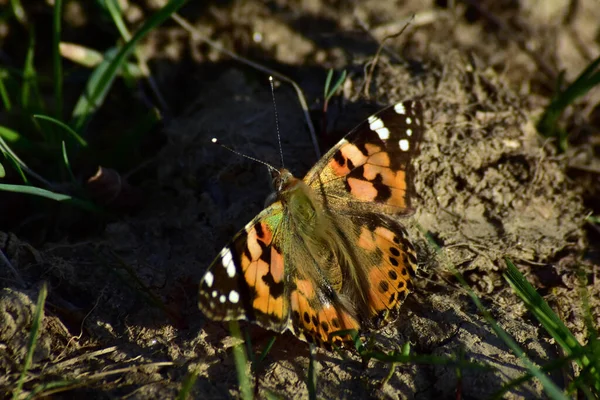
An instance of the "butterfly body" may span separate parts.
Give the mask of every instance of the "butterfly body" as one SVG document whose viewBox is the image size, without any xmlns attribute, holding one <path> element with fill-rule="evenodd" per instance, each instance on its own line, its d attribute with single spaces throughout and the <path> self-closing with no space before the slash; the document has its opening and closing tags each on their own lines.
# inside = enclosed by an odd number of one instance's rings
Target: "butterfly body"
<svg viewBox="0 0 600 400">
<path fill-rule="evenodd" d="M 396 316 L 399 307 L 409 291 L 411 277 L 416 269 L 416 253 L 404 229 L 394 217 L 411 213 L 410 202 L 412 187 L 410 164 L 415 154 L 423 130 L 420 104 L 416 102 L 403 102 L 383 110 L 358 126 L 335 146 L 301 179 L 296 178 L 286 169 L 272 172 L 276 195 L 272 202 L 237 234 L 215 259 L 200 283 L 199 306 L 209 318 L 222 321 L 244 319 L 278 332 L 289 330 L 301 339 L 324 346 L 349 340 L 348 336 L 331 336 L 332 332 L 349 329 L 376 328 Z"/>
</svg>

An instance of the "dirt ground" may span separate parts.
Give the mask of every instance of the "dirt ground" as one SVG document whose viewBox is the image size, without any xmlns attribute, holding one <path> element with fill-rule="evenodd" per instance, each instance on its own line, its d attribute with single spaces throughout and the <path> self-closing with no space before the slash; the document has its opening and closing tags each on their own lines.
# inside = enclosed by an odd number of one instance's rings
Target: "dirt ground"
<svg viewBox="0 0 600 400">
<path fill-rule="evenodd" d="M 399 364 L 388 383 L 380 384 L 391 366 L 373 361 L 365 367 L 357 356 L 317 350 L 318 398 L 455 398 L 457 389 L 464 398 L 486 398 L 527 370 L 490 328 L 446 266 L 444 259 L 450 260 L 474 288 L 494 317 L 538 365 L 561 356 L 561 351 L 525 308 L 502 277 L 508 255 L 581 341 L 585 336 L 576 269 L 586 271 L 596 326 L 600 326 L 598 234 L 584 219 L 591 213 L 598 214 L 600 91 L 596 89 L 569 108 L 561 121 L 572 135 L 568 152 L 559 154 L 555 141 L 538 136 L 534 124 L 551 97 L 561 70 L 571 82 L 600 51 L 600 8 L 595 0 L 565 1 L 361 1 L 219 1 L 208 6 L 192 3 L 180 12 L 200 32 L 235 52 L 294 79 L 305 93 L 323 150 L 372 112 L 399 100 L 418 99 L 424 102 L 427 129 L 416 166 L 416 213 L 402 220 L 418 250 L 420 268 L 415 285 L 396 322 L 375 335 L 382 349 L 391 350 L 409 341 L 415 354 L 465 358 L 492 366 L 492 370 L 464 369 L 460 381 L 453 366 Z M 84 378 L 85 384 L 57 397 L 173 399 L 190 372 L 199 374 L 192 391 L 195 398 L 227 398 L 239 396 L 228 325 L 208 321 L 197 308 L 197 284 L 209 264 L 231 237 L 261 210 L 271 189 L 267 168 L 209 143 L 212 137 L 243 153 L 279 166 L 279 155 L 268 76 L 198 41 L 172 21 L 151 34 L 143 48 L 170 109 L 164 129 L 156 133 L 157 151 L 139 171 L 120 171 L 139 195 L 134 207 L 80 233 L 76 230 L 37 244 L 17 232 L 0 233 L 0 245 L 25 284 L 21 284 L 3 263 L 0 267 L 0 389 L 10 391 L 21 372 L 39 287 L 48 281 L 49 292 L 43 326 L 25 389 L 29 392 L 41 383 Z M 308 346 L 288 334 L 280 336 L 259 371 L 261 398 L 270 391 L 283 398 L 307 398 Z M 280 79 L 275 92 L 285 164 L 300 177 L 318 160 L 295 91 Z M 322 91 L 329 68 L 349 71 L 340 95 L 331 102 L 324 125 Z M 510 391 L 509 398 L 539 398 L 543 391 L 536 381 Z M 271 336 L 267 331 L 248 327 L 256 353 L 260 352 Z M 150 1 L 145 7 L 130 6 L 128 15 L 131 21 L 153 12 Z M 111 130 L 128 116 L 107 104 Z M 383 40 L 411 22 L 403 34 L 386 39 L 372 75 L 369 68 Z M 437 256 L 418 225 L 434 236 L 444 256 Z M 551 376 L 562 387 L 562 374 Z M 87 219 L 83 213 L 69 218 Z"/>
</svg>

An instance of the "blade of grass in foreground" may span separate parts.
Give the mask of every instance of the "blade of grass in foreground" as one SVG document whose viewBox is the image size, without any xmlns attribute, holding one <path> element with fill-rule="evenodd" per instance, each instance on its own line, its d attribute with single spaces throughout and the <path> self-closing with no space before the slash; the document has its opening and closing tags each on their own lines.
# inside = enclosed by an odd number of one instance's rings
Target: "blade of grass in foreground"
<svg viewBox="0 0 600 400">
<path fill-rule="evenodd" d="M 582 368 L 592 367 L 589 370 L 594 377 L 598 391 L 600 388 L 600 361 L 596 360 L 592 361 L 575 337 L 532 286 L 509 259 L 505 259 L 507 270 L 504 276 L 513 289 L 526 305 L 529 311 L 533 313 L 538 320 L 562 348 L 567 356 L 571 356 L 574 354 L 581 354 L 574 359 Z"/>
<path fill-rule="evenodd" d="M 537 125 L 538 131 L 546 137 L 553 137 L 558 136 L 560 142 L 559 144 L 563 152 L 566 148 L 566 133 L 560 133 L 558 126 L 558 119 L 567 107 L 573 103 L 577 98 L 583 96 L 594 87 L 600 84 L 600 56 L 593 61 L 586 68 L 578 77 L 574 82 L 561 92 L 556 94 L 553 99 L 544 112 Z"/>
<path fill-rule="evenodd" d="M 191 397 L 191 391 L 199 375 L 194 371 L 192 371 L 186 376 L 180 390 L 177 395 L 176 400 L 186 400 Z"/>
<path fill-rule="evenodd" d="M 45 282 L 41 288 L 39 293 L 30 334 L 27 350 L 27 353 L 24 361 L 23 368 L 13 395 L 13 399 L 18 399 L 20 394 L 28 371 L 31 366 L 33 355 L 36 345 L 44 313 L 43 314 L 45 301 L 47 294 L 47 288 Z"/>
<path fill-rule="evenodd" d="M 17 172 L 21 177 L 24 183 L 28 183 L 28 180 L 19 162 L 19 160 L 4 140 L 3 136 L 11 136 L 15 133 L 18 139 L 19 134 L 7 128 L 0 126 L 0 153 L 8 160 L 12 163 L 14 167 Z"/>
<path fill-rule="evenodd" d="M 39 119 L 48 121 L 54 123 L 62 128 L 68 133 L 83 147 L 87 147 L 88 145 L 86 141 L 76 132 L 70 127 L 66 124 L 54 118 L 45 115 L 35 114 L 34 113 L 33 117 Z"/>
<path fill-rule="evenodd" d="M 76 131 L 81 131 L 95 110 L 101 105 L 101 101 L 109 90 L 113 82 L 116 75 L 141 39 L 142 39 L 153 29 L 160 25 L 166 20 L 184 4 L 186 0 L 172 0 L 159 11 L 150 17 L 136 33 L 131 40 L 127 42 L 105 68 L 94 83 L 86 88 L 73 112 L 73 117 L 75 121 L 73 125 Z M 102 63 L 98 68 L 103 67 Z"/>
<path fill-rule="evenodd" d="M 12 103 L 9 96 L 7 88 L 4 82 L 6 80 L 4 79 L 9 79 L 9 74 L 7 70 L 3 68 L 0 68 L 0 97 L 2 100 L 2 104 L 6 110 L 7 111 L 11 111 L 12 107 Z"/>
<path fill-rule="evenodd" d="M 23 80 L 21 88 L 21 104 L 24 109 L 33 112 L 43 112 L 45 106 L 44 105 L 39 89 L 37 72 L 34 65 L 35 53 L 35 30 L 33 26 L 30 26 L 29 31 L 29 42 L 23 69 Z"/>
<path fill-rule="evenodd" d="M 558 386 L 532 362 L 521 348 L 512 337 L 497 324 L 488 310 L 483 305 L 478 297 L 471 288 L 460 273 L 456 269 L 450 260 L 442 253 L 441 249 L 433 239 L 429 233 L 419 226 L 419 230 L 424 233 L 427 238 L 429 243 L 433 246 L 439 256 L 441 256 L 445 264 L 454 275 L 466 291 L 486 321 L 491 327 L 495 333 L 519 359 L 528 370 L 533 375 L 540 381 L 546 393 L 550 398 L 555 399 L 567 400 L 567 398 L 562 392 Z"/>
<path fill-rule="evenodd" d="M 55 112 L 54 114 L 57 119 L 62 119 L 63 105 L 63 77 L 62 62 L 60 52 L 61 20 L 63 5 L 63 0 L 54 0 L 53 42 L 52 45 L 53 55 L 52 53 L 53 61 L 53 69 Z"/>
<path fill-rule="evenodd" d="M 85 210 L 100 213 L 102 212 L 102 210 L 90 202 L 72 197 L 68 195 L 57 193 L 44 189 L 36 187 L 23 185 L 0 184 L 0 191 L 5 191 L 32 195 L 42 197 L 61 202 L 64 202 Z"/>
<path fill-rule="evenodd" d="M 249 400 L 253 398 L 250 386 L 250 381 L 247 372 L 248 357 L 245 350 L 244 343 L 238 321 L 234 320 L 229 323 L 230 334 L 235 338 L 239 340 L 238 344 L 234 345 L 233 349 L 233 353 L 240 391 L 241 398 L 245 400 Z"/>
</svg>

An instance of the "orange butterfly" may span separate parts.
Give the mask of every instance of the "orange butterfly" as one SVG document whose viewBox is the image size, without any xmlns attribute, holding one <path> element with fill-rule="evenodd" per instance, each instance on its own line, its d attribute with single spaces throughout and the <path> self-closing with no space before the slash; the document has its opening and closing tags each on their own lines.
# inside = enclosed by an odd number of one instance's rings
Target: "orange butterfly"
<svg viewBox="0 0 600 400">
<path fill-rule="evenodd" d="M 411 213 L 410 200 L 414 193 L 411 162 L 417 152 L 423 131 L 422 105 L 415 100 L 395 104 L 370 117 L 353 130 L 316 163 L 302 180 L 295 178 L 287 169 L 273 170 L 273 179 L 277 198 L 244 227 L 219 254 L 200 282 L 199 307 L 210 319 L 222 321 L 246 320 L 278 332 L 289 330 L 300 339 L 325 347 L 350 340 L 349 336 L 334 336 L 333 332 L 347 329 L 376 328 L 396 317 L 399 308 L 411 288 L 411 279 L 417 267 L 416 251 L 408 239 L 405 229 L 393 217 Z"/>
</svg>

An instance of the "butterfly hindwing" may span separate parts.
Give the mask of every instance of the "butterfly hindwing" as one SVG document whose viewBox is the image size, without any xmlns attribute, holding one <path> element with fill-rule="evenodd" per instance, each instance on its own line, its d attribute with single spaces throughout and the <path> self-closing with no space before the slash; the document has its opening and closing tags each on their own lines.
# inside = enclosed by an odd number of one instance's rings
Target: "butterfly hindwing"
<svg viewBox="0 0 600 400">
<path fill-rule="evenodd" d="M 351 339 L 346 335 L 329 337 L 332 333 L 345 330 L 360 330 L 360 323 L 341 303 L 336 297 L 326 293 L 329 288 L 310 279 L 295 279 L 290 296 L 290 300 L 293 332 L 301 339 L 321 346 L 325 346 L 330 343 L 340 343 Z"/>
<path fill-rule="evenodd" d="M 364 267 L 368 278 L 365 290 L 368 292 L 368 315 L 364 319 L 366 323 L 379 328 L 381 323 L 396 318 L 398 309 L 412 288 L 411 278 L 413 278 L 417 268 L 416 251 L 408 239 L 406 230 L 397 222 L 386 216 L 370 213 L 354 216 L 355 225 L 358 231 L 357 247 L 363 252 L 369 255 L 371 261 Z"/>
</svg>

